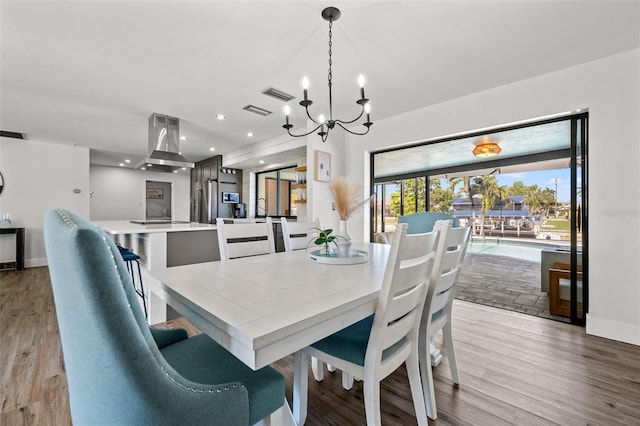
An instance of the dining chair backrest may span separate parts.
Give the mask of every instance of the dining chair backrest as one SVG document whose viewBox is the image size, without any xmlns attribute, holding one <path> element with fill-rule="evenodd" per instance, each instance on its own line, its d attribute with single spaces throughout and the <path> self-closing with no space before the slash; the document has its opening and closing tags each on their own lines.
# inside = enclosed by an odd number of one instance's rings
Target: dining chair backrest
<svg viewBox="0 0 640 426">
<path fill-rule="evenodd" d="M 450 314 L 451 306 L 454 298 L 455 286 L 461 267 L 465 257 L 470 237 L 471 227 L 452 227 L 452 222 L 448 220 L 440 220 L 436 222 L 434 229 L 440 230 L 440 236 L 438 254 L 436 261 L 436 267 L 433 268 L 431 276 L 432 286 L 429 291 L 425 305 L 425 312 L 429 311 L 431 315 L 445 315 L 447 318 Z"/>
<path fill-rule="evenodd" d="M 217 218 L 217 231 L 220 255 L 221 260 L 227 260 L 235 258 L 259 255 L 270 254 L 275 252 L 275 248 L 272 224 L 271 218 L 267 217 L 265 222 L 255 223 L 243 223 L 225 224 L 223 218 Z"/>
<path fill-rule="evenodd" d="M 436 257 L 436 252 L 439 236 L 437 231 L 420 234 L 407 234 L 408 224 L 400 224 L 392 239 L 392 247 L 386 268 L 376 308 L 373 325 L 365 358 L 365 365 L 369 364 L 382 371 L 392 371 L 406 359 L 417 344 L 418 331 L 423 308 L 429 285 L 431 273 Z"/>
<path fill-rule="evenodd" d="M 288 221 L 284 216 L 281 220 L 282 229 L 285 251 L 289 252 L 297 250 L 307 249 L 311 236 L 318 233 L 320 228 L 320 224 L 319 219 L 316 218 L 314 222 L 300 222 Z"/>
</svg>

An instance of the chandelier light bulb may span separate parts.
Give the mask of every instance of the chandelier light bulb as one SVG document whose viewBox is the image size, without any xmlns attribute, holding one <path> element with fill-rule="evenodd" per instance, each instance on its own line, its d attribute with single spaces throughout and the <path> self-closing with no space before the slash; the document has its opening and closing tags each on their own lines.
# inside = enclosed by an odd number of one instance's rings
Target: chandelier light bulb
<svg viewBox="0 0 640 426">
<path fill-rule="evenodd" d="M 286 120 L 285 128 L 289 129 L 291 126 L 289 120 L 290 110 L 291 110 L 289 105 L 285 105 L 284 108 L 284 112 Z"/>
<path fill-rule="evenodd" d="M 368 114 L 369 114 L 371 110 L 371 106 L 370 103 L 366 103 L 364 107 L 365 113 Z"/>
<path fill-rule="evenodd" d="M 326 120 L 325 116 L 322 114 L 320 114 L 318 118 L 318 122 L 321 124 L 324 124 Z"/>
<path fill-rule="evenodd" d="M 302 86 L 304 90 L 307 90 L 309 87 L 309 81 L 308 77 L 304 76 L 302 80 Z"/>
<path fill-rule="evenodd" d="M 361 88 L 363 88 L 365 84 L 365 78 L 363 74 L 360 74 L 358 78 L 358 83 Z"/>
</svg>

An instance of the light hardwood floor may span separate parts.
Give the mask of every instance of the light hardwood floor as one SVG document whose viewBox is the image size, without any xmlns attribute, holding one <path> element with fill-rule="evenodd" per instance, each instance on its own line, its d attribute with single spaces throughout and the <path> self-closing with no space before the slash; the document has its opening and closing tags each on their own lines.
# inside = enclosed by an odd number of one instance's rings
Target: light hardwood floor
<svg viewBox="0 0 640 426">
<path fill-rule="evenodd" d="M 458 388 L 452 385 L 446 360 L 434 370 L 438 413 L 437 425 L 640 425 L 640 347 L 586 335 L 583 328 L 536 317 L 455 300 L 453 326 L 461 383 Z M 0 272 L 0 425 L 70 425 L 67 388 L 55 313 L 47 268 L 33 268 L 18 272 Z M 311 377 L 310 386 L 308 425 L 360 425 L 365 423 L 361 384 L 357 382 L 351 391 L 342 390 L 339 373 L 325 374 L 324 382 L 316 383 Z M 401 369 L 382 382 L 382 422 L 386 425 L 412 425 L 416 423 L 405 370 Z M 274 366 L 286 376 L 287 396 L 291 396 L 293 359 L 289 356 Z M 192 334 L 198 331 L 179 318 L 171 324 L 186 325 Z"/>
</svg>

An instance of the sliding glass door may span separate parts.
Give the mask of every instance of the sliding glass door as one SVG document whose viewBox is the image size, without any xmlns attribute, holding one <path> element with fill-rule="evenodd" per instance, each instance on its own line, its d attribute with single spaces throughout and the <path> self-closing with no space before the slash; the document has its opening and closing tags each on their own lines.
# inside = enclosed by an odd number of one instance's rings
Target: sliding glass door
<svg viewBox="0 0 640 426">
<path fill-rule="evenodd" d="M 436 211 L 457 216 L 461 224 L 474 227 L 474 236 L 484 244 L 490 240 L 495 244 L 518 243 L 536 247 L 540 252 L 540 290 L 542 295 L 549 298 L 547 315 L 555 319 L 583 325 L 588 306 L 587 250 L 588 246 L 587 151 L 588 113 L 582 113 L 547 120 L 516 125 L 372 153 L 371 157 L 372 191 L 377 198 L 372 211 L 371 241 L 375 241 L 375 233 L 393 231 L 399 217 L 423 211 Z M 501 148 L 494 156 L 476 156 L 474 147 L 487 140 L 495 141 Z"/>
</svg>

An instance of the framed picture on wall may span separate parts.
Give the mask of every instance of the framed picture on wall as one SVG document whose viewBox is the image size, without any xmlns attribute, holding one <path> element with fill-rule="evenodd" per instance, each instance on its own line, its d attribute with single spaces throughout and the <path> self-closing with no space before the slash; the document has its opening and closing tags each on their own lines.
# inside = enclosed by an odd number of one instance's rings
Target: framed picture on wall
<svg viewBox="0 0 640 426">
<path fill-rule="evenodd" d="M 163 189 L 159 188 L 147 188 L 146 191 L 146 198 L 149 199 L 164 199 L 164 193 Z"/>
<path fill-rule="evenodd" d="M 315 150 L 315 180 L 322 182 L 329 182 L 331 177 L 331 154 L 324 152 Z"/>
</svg>

